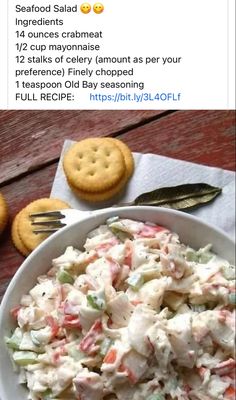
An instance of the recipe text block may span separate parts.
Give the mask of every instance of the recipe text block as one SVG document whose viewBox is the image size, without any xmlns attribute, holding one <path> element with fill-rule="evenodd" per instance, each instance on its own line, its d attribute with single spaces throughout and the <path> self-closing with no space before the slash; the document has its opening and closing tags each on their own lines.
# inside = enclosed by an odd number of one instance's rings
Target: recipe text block
<svg viewBox="0 0 236 400">
<path fill-rule="evenodd" d="M 13 0 L 7 4 L 2 3 L 4 19 L 2 29 L 6 28 L 6 34 L 2 43 L 2 53 L 6 53 L 1 66 L 1 108 L 26 109 L 179 109 L 187 108 L 202 109 L 223 109 L 233 107 L 233 83 L 232 54 L 232 15 L 233 3 L 229 0 L 151 0 L 147 2 L 139 0 L 134 2 L 107 0 L 88 2 L 68 0 L 63 1 L 45 1 Z"/>
</svg>

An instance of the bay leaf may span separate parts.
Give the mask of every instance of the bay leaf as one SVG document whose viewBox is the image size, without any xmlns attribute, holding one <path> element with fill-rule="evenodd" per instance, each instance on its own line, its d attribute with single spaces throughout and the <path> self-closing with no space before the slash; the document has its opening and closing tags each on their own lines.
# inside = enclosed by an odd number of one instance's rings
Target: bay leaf
<svg viewBox="0 0 236 400">
<path fill-rule="evenodd" d="M 135 205 L 147 205 L 163 207 L 175 209 L 180 210 L 189 210 L 189 209 L 202 206 L 214 200 L 222 191 L 222 189 L 217 187 L 212 186 L 205 183 L 193 183 L 191 184 L 185 184 L 171 187 L 167 187 L 159 188 L 150 192 L 144 193 L 137 197 L 132 204 Z"/>
</svg>

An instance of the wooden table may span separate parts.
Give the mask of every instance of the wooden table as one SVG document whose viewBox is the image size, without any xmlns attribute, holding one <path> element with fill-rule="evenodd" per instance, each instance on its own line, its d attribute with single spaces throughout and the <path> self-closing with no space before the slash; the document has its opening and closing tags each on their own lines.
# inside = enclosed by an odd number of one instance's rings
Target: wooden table
<svg viewBox="0 0 236 400">
<path fill-rule="evenodd" d="M 0 239 L 0 298 L 3 295 L 10 280 L 24 259 L 17 251 L 12 244 L 10 236 L 10 224 L 15 214 L 32 200 L 43 197 L 48 197 L 50 192 L 62 146 L 65 138 L 79 140 L 86 137 L 97 136 L 109 136 L 121 139 L 130 146 L 132 151 L 147 153 L 148 152 L 231 170 L 235 170 L 235 111 L 0 111 L 0 190 L 5 196 L 9 204 L 10 216 L 9 226 Z"/>
</svg>

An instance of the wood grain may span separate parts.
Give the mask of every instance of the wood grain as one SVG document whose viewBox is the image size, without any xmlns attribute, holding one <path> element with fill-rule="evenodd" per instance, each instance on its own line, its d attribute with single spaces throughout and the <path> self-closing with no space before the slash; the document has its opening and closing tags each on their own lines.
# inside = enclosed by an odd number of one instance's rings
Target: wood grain
<svg viewBox="0 0 236 400">
<path fill-rule="evenodd" d="M 235 111 L 210 111 L 179 111 L 173 114 L 163 117 L 144 126 L 128 132 L 120 137 L 131 147 L 133 151 L 146 153 L 150 152 L 170 157 L 231 170 L 236 170 L 235 159 Z"/>
<path fill-rule="evenodd" d="M 126 131 L 138 124 L 143 124 L 163 113 L 163 111 L 91 111 L 33 111 L 0 111 L 0 185 L 25 173 L 29 173 L 34 170 L 44 165 L 49 164 L 58 158 L 60 153 L 63 142 L 67 138 L 78 140 L 91 136 L 114 136 L 120 131 Z"/>
</svg>

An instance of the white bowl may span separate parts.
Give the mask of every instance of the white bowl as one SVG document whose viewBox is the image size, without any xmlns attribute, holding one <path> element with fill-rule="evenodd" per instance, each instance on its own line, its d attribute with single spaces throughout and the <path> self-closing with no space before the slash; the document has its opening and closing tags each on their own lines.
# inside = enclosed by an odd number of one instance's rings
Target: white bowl
<svg viewBox="0 0 236 400">
<path fill-rule="evenodd" d="M 13 278 L 6 292 L 1 305 L 0 312 L 0 400 L 27 400 L 27 390 L 18 384 L 17 375 L 14 371 L 4 341 L 4 337 L 8 336 L 14 324 L 10 315 L 10 309 L 19 303 L 21 296 L 29 291 L 36 284 L 36 279 L 39 275 L 43 274 L 50 268 L 51 260 L 64 252 L 66 246 L 71 245 L 81 249 L 89 230 L 90 231 L 110 217 L 116 215 L 144 221 L 154 222 L 167 227 L 171 230 L 179 234 L 181 241 L 195 248 L 202 247 L 211 242 L 213 246 L 213 251 L 234 264 L 235 251 L 234 253 L 234 242 L 224 232 L 209 225 L 188 214 L 176 211 L 161 208 L 149 207 L 137 207 L 131 207 L 117 208 L 106 210 L 100 214 L 91 216 L 59 231 L 44 242 L 26 259 Z"/>
</svg>

